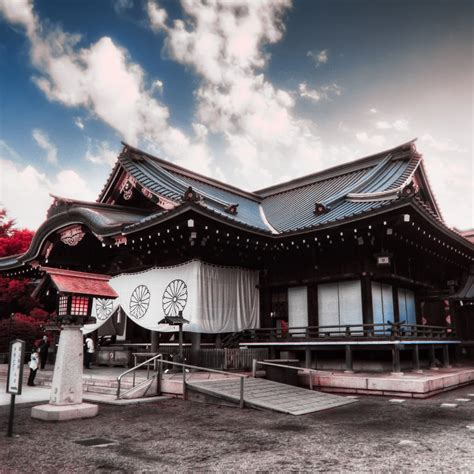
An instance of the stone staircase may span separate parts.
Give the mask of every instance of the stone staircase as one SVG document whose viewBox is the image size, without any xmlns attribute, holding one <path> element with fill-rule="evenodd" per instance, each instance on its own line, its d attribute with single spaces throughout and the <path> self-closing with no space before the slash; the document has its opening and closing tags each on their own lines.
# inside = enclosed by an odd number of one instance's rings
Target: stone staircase
<svg viewBox="0 0 474 474">
<path fill-rule="evenodd" d="M 115 400 L 117 389 L 117 375 L 102 375 L 99 368 L 96 373 L 85 372 L 83 375 L 83 395 L 84 399 L 94 399 L 105 402 Z M 53 370 L 40 370 L 37 374 L 35 380 L 35 385 L 42 387 L 51 387 L 53 374 Z M 131 377 L 121 380 L 122 393 L 130 390 L 133 386 Z M 8 365 L 0 365 L 0 383 L 6 383 L 8 372 Z M 29 373 L 29 369 L 25 364 L 23 375 L 23 381 L 26 386 Z M 137 374 L 136 379 L 136 385 L 143 383 L 147 378 L 143 375 Z"/>
</svg>

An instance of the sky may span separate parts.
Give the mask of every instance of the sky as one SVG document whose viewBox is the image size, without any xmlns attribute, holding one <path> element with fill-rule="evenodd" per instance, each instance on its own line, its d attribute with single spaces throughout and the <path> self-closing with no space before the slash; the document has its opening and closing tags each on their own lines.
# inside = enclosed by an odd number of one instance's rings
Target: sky
<svg viewBox="0 0 474 474">
<path fill-rule="evenodd" d="M 473 0 L 34 0 L 0 0 L 0 202 L 19 225 L 35 229 L 41 224 L 52 200 L 50 194 L 92 201 L 98 197 L 124 141 L 167 160 L 247 190 L 255 190 L 375 153 L 417 138 L 416 147 L 423 154 L 430 181 L 447 225 L 463 229 L 474 227 L 473 88 Z"/>
</svg>

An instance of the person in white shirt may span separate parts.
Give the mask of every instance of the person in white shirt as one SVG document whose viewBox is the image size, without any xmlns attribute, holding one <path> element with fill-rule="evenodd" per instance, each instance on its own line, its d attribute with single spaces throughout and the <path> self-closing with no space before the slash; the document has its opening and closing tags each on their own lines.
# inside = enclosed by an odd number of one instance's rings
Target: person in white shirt
<svg viewBox="0 0 474 474">
<path fill-rule="evenodd" d="M 93 355 L 95 351 L 94 343 L 93 339 L 89 336 L 87 336 L 85 342 L 85 356 L 84 361 L 85 359 L 84 365 L 86 369 L 90 369 L 90 365 L 92 361 Z"/>
<path fill-rule="evenodd" d="M 35 347 L 34 347 L 31 354 L 29 364 L 30 372 L 27 384 L 29 386 L 35 386 L 34 381 L 39 365 L 40 358 L 39 357 L 39 349 Z"/>
</svg>

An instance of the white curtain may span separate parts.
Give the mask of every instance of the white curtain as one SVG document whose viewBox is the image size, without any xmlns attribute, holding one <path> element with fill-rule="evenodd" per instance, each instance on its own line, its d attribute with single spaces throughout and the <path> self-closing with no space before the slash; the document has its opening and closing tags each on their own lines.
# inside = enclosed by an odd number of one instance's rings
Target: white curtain
<svg viewBox="0 0 474 474">
<path fill-rule="evenodd" d="M 169 267 L 155 268 L 144 272 L 133 274 L 122 274 L 111 279 L 110 284 L 120 296 L 114 303 L 114 308 L 119 304 L 130 319 L 140 326 L 150 330 L 165 332 L 177 331 L 178 327 L 157 323 L 166 316 L 177 316 L 181 309 L 184 317 L 190 323 L 183 326 L 183 330 L 189 332 L 212 333 L 236 332 L 259 327 L 259 306 L 258 271 L 232 267 L 224 267 L 207 264 L 196 259 L 185 264 Z M 106 321 L 104 321 L 91 328 L 85 327 L 85 332 L 89 332 L 96 329 Z"/>
</svg>

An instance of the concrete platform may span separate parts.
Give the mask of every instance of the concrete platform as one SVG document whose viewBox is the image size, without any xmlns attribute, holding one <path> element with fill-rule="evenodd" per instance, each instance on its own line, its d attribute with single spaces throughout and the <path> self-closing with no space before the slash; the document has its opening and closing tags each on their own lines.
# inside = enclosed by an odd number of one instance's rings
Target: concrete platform
<svg viewBox="0 0 474 474">
<path fill-rule="evenodd" d="M 407 372 L 402 375 L 392 375 L 385 373 L 356 373 L 348 374 L 340 371 L 312 373 L 313 387 L 325 392 L 347 394 L 362 394 L 403 397 L 410 398 L 427 398 L 442 392 L 455 389 L 468 384 L 474 383 L 474 367 L 455 367 L 451 368 L 441 368 L 437 370 L 426 370 L 421 373 Z M 300 384 L 309 385 L 308 374 L 300 374 Z"/>
<path fill-rule="evenodd" d="M 49 404 L 41 405 L 32 408 L 30 417 L 46 421 L 66 421 L 74 419 L 88 418 L 96 416 L 98 413 L 98 405 L 86 403 L 80 403 L 82 404 L 68 405 L 53 405 Z"/>
</svg>

